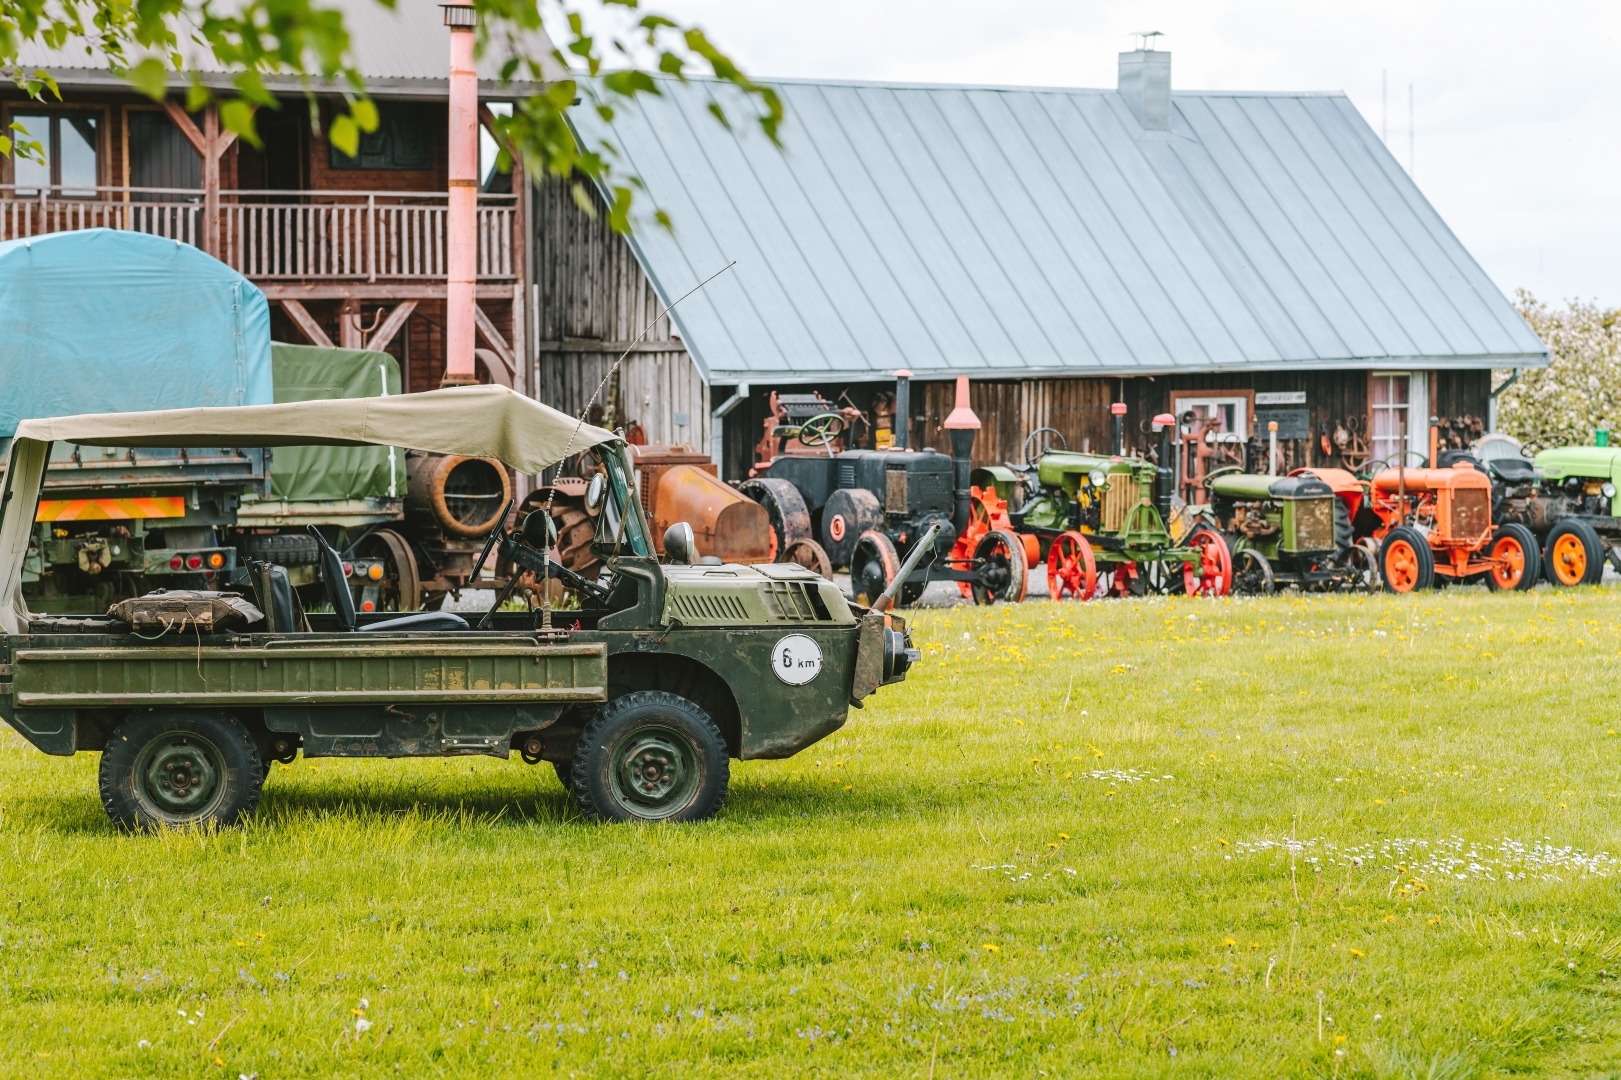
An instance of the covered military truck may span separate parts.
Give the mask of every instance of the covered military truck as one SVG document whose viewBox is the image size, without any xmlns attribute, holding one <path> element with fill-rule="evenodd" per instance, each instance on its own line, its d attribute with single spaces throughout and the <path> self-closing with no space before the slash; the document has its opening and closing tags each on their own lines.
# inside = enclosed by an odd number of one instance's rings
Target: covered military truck
<svg viewBox="0 0 1621 1080">
<path fill-rule="evenodd" d="M 585 813 L 607 820 L 699 821 L 716 813 L 726 795 L 730 758 L 787 758 L 836 730 L 880 686 L 901 681 L 918 656 L 899 617 L 848 603 L 834 584 L 795 564 L 702 566 L 660 563 L 633 484 L 633 467 L 622 439 L 503 388 L 482 385 L 376 399 L 25 420 L 17 427 L 0 502 L 0 716 L 38 749 L 55 755 L 100 751 L 100 798 L 113 821 L 127 828 L 229 824 L 255 809 L 269 762 L 296 757 L 437 757 L 478 754 L 552 763 Z M 580 607 L 565 612 L 501 610 L 501 597 L 482 615 L 364 613 L 355 608 L 338 551 L 320 540 L 320 576 L 331 611 L 299 614 L 290 601 L 285 569 L 257 560 L 240 588 L 157 592 L 121 602 L 105 615 L 49 615 L 33 610 L 22 587 L 23 568 L 51 451 L 56 444 L 119 448 L 216 446 L 227 433 L 247 446 L 403 446 L 426 453 L 495 459 L 520 472 L 537 473 L 586 446 L 589 504 L 596 510 L 593 548 L 605 568 L 597 580 L 582 579 L 554 560 L 556 537 L 545 515 L 529 515 L 523 529 L 503 532 L 504 514 L 482 544 L 474 568 L 498 552 L 527 577 L 561 578 L 579 593 Z"/>
<path fill-rule="evenodd" d="M 189 245 L 140 233 L 92 229 L 0 243 L 0 457 L 22 419 L 87 412 L 256 405 L 272 402 L 269 314 L 266 299 L 246 278 Z M 24 562 L 24 588 L 37 611 L 101 613 L 115 599 L 161 585 L 200 589 L 235 570 L 237 553 L 227 534 L 243 497 L 268 489 L 268 461 L 263 450 L 231 444 L 203 447 L 83 447 L 56 443 Z"/>
</svg>

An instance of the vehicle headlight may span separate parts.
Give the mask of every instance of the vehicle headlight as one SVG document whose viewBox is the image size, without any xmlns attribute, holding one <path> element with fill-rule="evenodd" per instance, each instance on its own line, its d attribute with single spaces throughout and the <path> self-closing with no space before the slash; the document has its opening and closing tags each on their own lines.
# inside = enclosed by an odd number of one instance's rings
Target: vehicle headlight
<svg viewBox="0 0 1621 1080">
<path fill-rule="evenodd" d="M 1601 494 L 1606 498 L 1613 499 L 1616 494 L 1616 489 L 1613 483 L 1606 481 L 1600 487 Z"/>
<path fill-rule="evenodd" d="M 1107 475 L 1102 469 L 1094 470 L 1089 474 L 1089 478 L 1092 485 L 1096 487 L 1101 487 L 1105 485 L 1107 481 Z"/>
</svg>

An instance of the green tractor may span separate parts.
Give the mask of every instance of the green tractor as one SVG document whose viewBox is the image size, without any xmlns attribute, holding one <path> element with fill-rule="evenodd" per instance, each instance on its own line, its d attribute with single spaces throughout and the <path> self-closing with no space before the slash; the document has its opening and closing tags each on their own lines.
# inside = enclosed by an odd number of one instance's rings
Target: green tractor
<svg viewBox="0 0 1621 1080">
<path fill-rule="evenodd" d="M 1563 586 L 1600 583 L 1606 558 L 1621 573 L 1621 502 L 1616 496 L 1621 483 L 1621 448 L 1609 446 L 1606 431 L 1599 444 L 1591 447 L 1562 447 L 1543 450 L 1534 457 L 1534 467 L 1542 473 L 1542 515 L 1549 525 L 1543 540 L 1544 570 L 1550 581 Z"/>
<path fill-rule="evenodd" d="M 1243 473 L 1235 467 L 1211 473 L 1203 482 L 1212 499 L 1203 512 L 1217 521 L 1233 552 L 1233 592 L 1241 594 L 1270 594 L 1282 587 L 1295 586 L 1304 591 L 1371 590 L 1378 588 L 1377 545 L 1369 538 L 1356 541 L 1353 526 L 1367 498 L 1367 488 L 1349 473 L 1336 469 L 1300 470 L 1286 477 Z"/>
<path fill-rule="evenodd" d="M 1046 561 L 1049 595 L 1054 599 L 1170 593 L 1209 596 L 1227 596 L 1232 584 L 1231 550 L 1217 529 L 1201 522 L 1178 539 L 1170 527 L 1174 472 L 1168 465 L 1175 418 L 1166 414 L 1154 418 L 1153 429 L 1161 435 L 1160 464 L 1118 453 L 1109 456 L 1050 449 L 1021 471 L 1007 468 L 975 471 L 976 501 L 993 506 L 1024 493 L 1022 504 L 1004 513 L 1027 551 L 1032 547 Z M 1124 406 L 1115 406 L 1115 450 L 1122 450 Z M 986 487 L 995 487 L 996 499 L 984 499 Z M 1015 482 L 1022 482 L 1025 492 L 1016 491 Z M 990 515 L 976 508 L 975 518 Z"/>
</svg>

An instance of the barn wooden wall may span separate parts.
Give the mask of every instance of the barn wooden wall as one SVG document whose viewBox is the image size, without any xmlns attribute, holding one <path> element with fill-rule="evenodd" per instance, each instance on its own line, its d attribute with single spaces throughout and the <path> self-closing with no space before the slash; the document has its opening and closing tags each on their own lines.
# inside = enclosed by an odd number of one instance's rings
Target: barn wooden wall
<svg viewBox="0 0 1621 1080">
<path fill-rule="evenodd" d="M 650 442 L 686 442 L 701 450 L 708 449 L 709 397 L 696 368 L 666 316 L 659 315 L 662 305 L 624 239 L 609 230 L 603 200 L 588 188 L 594 218 L 578 207 L 568 185 L 553 178 L 537 186 L 534 201 L 536 391 L 540 400 L 574 415 L 585 409 L 619 357 L 631 349 L 619 372 L 616 397 L 609 403 L 613 381 L 603 386 L 599 402 L 614 409 L 616 426 L 641 425 Z M 633 344 L 651 321 L 653 325 L 639 344 Z"/>
</svg>

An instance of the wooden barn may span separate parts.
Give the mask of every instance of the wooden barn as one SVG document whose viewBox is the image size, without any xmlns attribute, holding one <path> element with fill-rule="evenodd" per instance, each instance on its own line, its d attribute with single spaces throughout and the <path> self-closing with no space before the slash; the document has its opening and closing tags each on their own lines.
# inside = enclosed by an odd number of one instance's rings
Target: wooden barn
<svg viewBox="0 0 1621 1080">
<path fill-rule="evenodd" d="M 1127 403 L 1127 443 L 1145 449 L 1150 418 L 1168 410 L 1182 417 L 1184 436 L 1221 460 L 1254 460 L 1275 421 L 1285 464 L 1357 465 L 1408 449 L 1426 454 L 1432 414 L 1455 443 L 1481 431 L 1489 414 L 1493 370 L 1546 365 L 1548 351 L 1464 248 L 1343 93 L 1171 92 L 1169 52 L 1121 53 L 1119 86 L 1109 90 L 780 82 L 788 113 L 780 151 L 742 120 L 748 108 L 728 87 L 671 81 L 604 128 L 590 109 L 574 110 L 585 134 L 612 138 L 648 188 L 639 205 L 666 210 L 675 224 L 666 231 L 644 216 L 626 241 L 582 213 L 559 186 L 535 192 L 538 390 L 564 408 L 583 405 L 624 350 L 631 356 L 606 387 L 618 423 L 636 423 L 650 440 L 712 448 L 729 479 L 746 475 L 772 392 L 809 392 L 868 411 L 883 408 L 897 368 L 914 373 L 911 445 L 942 447 L 954 376 L 971 376 L 973 405 L 984 425 L 975 453 L 981 463 L 1021 459 L 1029 432 L 1076 447 L 1107 447 L 1111 403 Z M 660 306 L 732 263 L 736 265 L 656 322 Z M 724 128 L 708 112 L 715 102 L 734 119 Z"/>
</svg>

